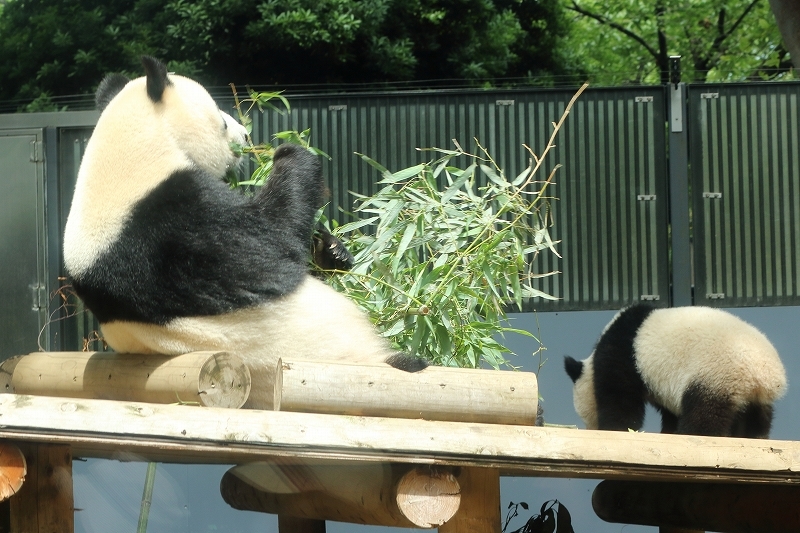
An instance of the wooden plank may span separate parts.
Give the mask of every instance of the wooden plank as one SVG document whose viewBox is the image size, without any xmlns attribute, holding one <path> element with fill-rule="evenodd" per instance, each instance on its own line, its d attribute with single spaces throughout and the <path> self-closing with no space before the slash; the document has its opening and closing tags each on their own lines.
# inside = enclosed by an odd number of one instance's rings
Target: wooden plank
<svg viewBox="0 0 800 533">
<path fill-rule="evenodd" d="M 240 408 L 248 398 L 251 386 L 250 372 L 239 356 L 226 352 L 204 351 L 172 356 L 153 354 L 120 354 L 108 352 L 37 352 L 9 359 L 0 363 L 0 390 L 30 395 L 161 403 L 194 402 L 204 406 Z"/>
<path fill-rule="evenodd" d="M 800 486 L 776 486 L 729 484 L 689 483 L 666 483 L 615 481 L 604 481 L 598 485 L 593 494 L 592 505 L 597 515 L 605 521 L 632 524 L 659 526 L 670 531 L 683 531 L 689 528 L 732 533 L 745 533 L 756 531 L 763 533 L 795 533 L 800 531 Z"/>
<path fill-rule="evenodd" d="M 536 374 L 530 372 L 500 372 L 493 370 L 438 367 L 432 366 L 415 373 L 404 372 L 386 365 L 367 366 L 336 362 L 308 361 L 284 358 L 277 365 L 274 406 L 276 410 L 448 421 L 520 425 L 534 425 L 537 417 L 538 389 Z"/>
<path fill-rule="evenodd" d="M 75 456 L 189 463 L 241 463 L 278 457 L 311 457 L 343 461 L 358 460 L 500 468 L 504 474 L 626 479 L 682 480 L 691 475 L 694 480 L 745 482 L 800 483 L 800 442 L 581 430 L 469 423 L 445 422 L 266 411 L 222 409 L 93 400 L 74 400 L 0 394 L 0 439 L 72 444 Z"/>
<path fill-rule="evenodd" d="M 28 467 L 28 476 L 20 491 L 10 499 L 10 513 L 11 531 L 30 533 L 74 533 L 74 510 L 72 468 L 72 457 L 70 447 L 65 445 L 39 444 L 32 444 L 21 445 Z"/>
</svg>

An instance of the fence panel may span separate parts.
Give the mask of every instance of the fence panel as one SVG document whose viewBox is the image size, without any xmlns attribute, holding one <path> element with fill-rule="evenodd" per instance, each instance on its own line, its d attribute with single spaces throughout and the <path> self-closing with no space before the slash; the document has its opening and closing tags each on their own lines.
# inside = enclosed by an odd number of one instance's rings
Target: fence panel
<svg viewBox="0 0 800 533">
<path fill-rule="evenodd" d="M 654 300 L 657 305 L 669 305 L 669 275 L 667 245 L 667 189 L 664 90 L 660 87 L 588 90 L 578 101 L 565 124 L 544 168 L 546 173 L 560 163 L 554 194 L 560 199 L 552 202 L 553 238 L 563 240 L 558 246 L 562 259 L 543 252 L 537 260 L 538 272 L 561 271 L 556 275 L 539 280 L 538 288 L 560 298 L 555 302 L 540 300 L 527 302 L 526 309 L 551 310 L 618 308 L 643 298 Z M 431 159 L 431 154 L 415 150 L 432 146 L 450 148 L 454 138 L 467 150 L 474 151 L 476 138 L 505 171 L 506 175 L 515 176 L 527 166 L 529 156 L 522 144 L 530 146 L 537 154 L 542 152 L 573 91 L 556 90 L 495 91 L 333 96 L 326 95 L 290 97 L 291 113 L 266 112 L 256 123 L 256 130 L 265 140 L 276 131 L 311 129 L 311 143 L 332 156 L 323 166 L 332 190 L 332 215 L 342 221 L 342 212 L 352 208 L 351 191 L 367 195 L 376 192 L 379 175 L 354 153 L 364 153 L 394 171 Z"/>
<path fill-rule="evenodd" d="M 792 83 L 769 84 L 738 84 L 691 86 L 689 90 L 692 147 L 690 154 L 692 189 L 695 272 L 695 303 L 722 307 L 800 304 L 800 247 L 797 242 L 800 237 L 800 126 L 800 84 Z"/>
</svg>

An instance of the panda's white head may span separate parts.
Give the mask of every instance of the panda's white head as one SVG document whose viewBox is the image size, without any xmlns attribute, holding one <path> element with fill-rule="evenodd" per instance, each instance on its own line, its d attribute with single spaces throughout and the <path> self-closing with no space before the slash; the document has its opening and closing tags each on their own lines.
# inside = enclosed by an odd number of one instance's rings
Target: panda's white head
<svg viewBox="0 0 800 533">
<path fill-rule="evenodd" d="M 574 384 L 573 389 L 573 400 L 575 409 L 585 424 L 587 429 L 599 429 L 599 424 L 594 386 L 593 365 L 593 354 L 581 362 L 568 356 L 565 357 L 565 370 L 572 380 Z"/>
<path fill-rule="evenodd" d="M 235 146 L 245 144 L 246 134 L 245 128 L 220 109 L 207 91 L 193 80 L 168 73 L 164 64 L 150 56 L 141 59 L 147 75 L 131 80 L 121 75 L 110 75 L 101 82 L 95 98 L 101 115 L 86 148 L 79 171 L 73 202 L 65 230 L 65 263 L 72 274 L 82 272 L 116 238 L 130 211 L 137 202 L 176 171 L 191 169 L 206 173 L 211 178 L 223 179 L 226 173 L 239 164 L 241 157 Z"/>
</svg>

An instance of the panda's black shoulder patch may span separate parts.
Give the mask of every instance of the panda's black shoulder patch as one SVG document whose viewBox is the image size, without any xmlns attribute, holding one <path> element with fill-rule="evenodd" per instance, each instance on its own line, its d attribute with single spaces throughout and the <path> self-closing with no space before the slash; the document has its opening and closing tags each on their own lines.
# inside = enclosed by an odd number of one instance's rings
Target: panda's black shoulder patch
<svg viewBox="0 0 800 533">
<path fill-rule="evenodd" d="M 634 341 L 642 324 L 654 310 L 650 305 L 636 304 L 623 310 L 607 327 L 596 344 L 593 357 L 593 367 L 595 395 L 598 403 L 599 428 L 612 429 L 640 428 L 644 417 L 644 403 L 642 399 L 646 394 L 646 386 L 637 369 Z M 623 415 L 608 406 L 637 406 L 636 413 Z"/>
<path fill-rule="evenodd" d="M 95 94 L 95 103 L 98 110 L 102 112 L 116 95 L 120 92 L 125 85 L 130 81 L 129 78 L 121 74 L 109 74 L 101 81 Z"/>
</svg>

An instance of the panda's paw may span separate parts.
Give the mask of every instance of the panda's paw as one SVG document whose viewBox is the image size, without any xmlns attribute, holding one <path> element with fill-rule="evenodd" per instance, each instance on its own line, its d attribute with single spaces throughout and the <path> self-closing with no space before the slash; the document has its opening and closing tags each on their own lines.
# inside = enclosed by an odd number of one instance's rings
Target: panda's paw
<svg viewBox="0 0 800 533">
<path fill-rule="evenodd" d="M 387 358 L 385 362 L 395 368 L 408 372 L 418 372 L 428 367 L 429 363 L 425 359 L 407 354 L 403 353 L 397 353 Z"/>
</svg>

